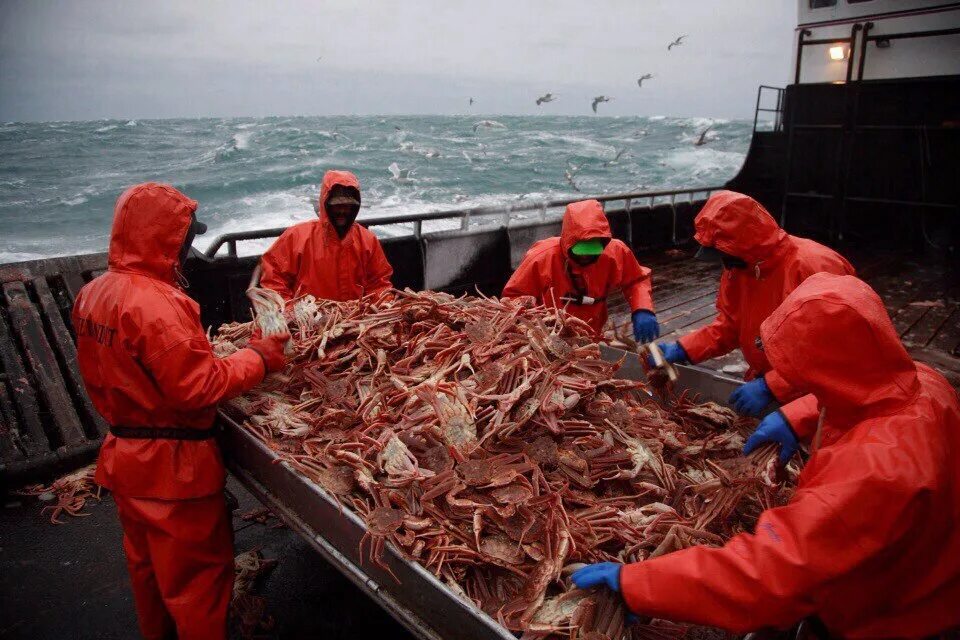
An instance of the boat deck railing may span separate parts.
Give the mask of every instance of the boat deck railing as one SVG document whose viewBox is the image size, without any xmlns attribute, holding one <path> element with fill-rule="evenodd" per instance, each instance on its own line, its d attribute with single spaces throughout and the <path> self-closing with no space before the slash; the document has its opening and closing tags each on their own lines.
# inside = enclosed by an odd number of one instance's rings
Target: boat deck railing
<svg viewBox="0 0 960 640">
<path fill-rule="evenodd" d="M 754 119 L 753 124 L 753 133 L 756 134 L 760 113 L 773 113 L 772 127 L 772 131 L 779 132 L 783 130 L 784 89 L 780 87 L 775 87 L 761 84 L 758 88 Z M 771 103 L 769 96 L 773 96 L 773 102 Z"/>
<path fill-rule="evenodd" d="M 423 222 L 446 221 L 456 223 L 453 227 L 465 231 L 470 230 L 472 224 L 480 219 L 505 227 L 518 223 L 529 223 L 538 219 L 546 220 L 550 210 L 583 200 L 594 199 L 600 201 L 606 210 L 611 203 L 622 203 L 622 210 L 629 214 L 638 209 L 651 208 L 656 204 L 665 203 L 675 208 L 676 204 L 685 200 L 689 202 L 708 197 L 712 192 L 722 189 L 722 185 L 692 188 L 572 197 L 534 202 L 516 202 L 497 205 L 412 214 L 391 215 L 358 220 L 365 227 L 380 227 L 390 225 L 408 225 L 411 234 L 418 238 L 424 233 Z M 229 257 L 237 257 L 237 242 L 277 237 L 285 231 L 286 227 L 226 233 L 215 238 L 204 253 L 209 258 L 214 258 L 225 245 Z M 533 216 L 517 216 L 524 213 L 533 213 Z"/>
</svg>

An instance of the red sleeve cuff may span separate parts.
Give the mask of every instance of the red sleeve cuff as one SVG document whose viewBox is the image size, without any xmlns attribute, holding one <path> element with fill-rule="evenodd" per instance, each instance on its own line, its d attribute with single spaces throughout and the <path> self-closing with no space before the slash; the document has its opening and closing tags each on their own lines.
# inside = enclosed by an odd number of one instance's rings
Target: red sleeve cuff
<svg viewBox="0 0 960 640">
<path fill-rule="evenodd" d="M 691 364 L 696 364 L 704 360 L 704 355 L 711 346 L 709 339 L 702 331 L 698 330 L 684 336 L 677 340 L 686 353 Z"/>
<path fill-rule="evenodd" d="M 643 309 L 654 312 L 654 306 L 649 278 L 646 278 L 631 285 L 624 290 L 625 297 L 630 307 L 631 311 L 635 311 Z"/>
<path fill-rule="evenodd" d="M 803 441 L 809 441 L 814 437 L 819 419 L 819 404 L 815 396 L 808 394 L 781 407 L 781 412 L 798 438 Z"/>
<path fill-rule="evenodd" d="M 771 370 L 763 374 L 765 382 L 777 401 L 783 404 L 799 398 L 802 394 L 798 392 L 775 370 Z"/>
<path fill-rule="evenodd" d="M 620 576 L 620 593 L 628 609 L 632 612 L 639 615 L 646 615 L 644 604 L 649 598 L 653 591 L 649 573 L 643 562 L 637 562 L 624 565 L 621 569 Z"/>
</svg>

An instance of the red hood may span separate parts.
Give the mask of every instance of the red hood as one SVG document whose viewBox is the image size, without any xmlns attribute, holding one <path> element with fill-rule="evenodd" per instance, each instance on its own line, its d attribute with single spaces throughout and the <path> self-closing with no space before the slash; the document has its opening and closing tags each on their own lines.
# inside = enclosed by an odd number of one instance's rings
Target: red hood
<svg viewBox="0 0 960 640">
<path fill-rule="evenodd" d="M 700 245 L 712 247 L 742 259 L 752 266 L 769 258 L 787 235 L 762 205 L 750 197 L 736 192 L 728 191 L 719 191 L 711 196 L 695 219 L 695 239 Z"/>
<path fill-rule="evenodd" d="M 318 208 L 317 213 L 321 221 L 328 225 L 332 228 L 326 210 L 326 201 L 331 190 L 336 186 L 351 187 L 357 190 L 358 196 L 360 192 L 360 184 L 356 175 L 349 171 L 331 170 L 325 173 L 322 181 L 318 204 Z"/>
<path fill-rule="evenodd" d="M 804 280 L 761 325 L 760 332 L 765 354 L 776 371 L 800 391 L 813 393 L 830 415 L 857 414 L 885 415 L 890 413 L 915 396 L 919 389 L 916 366 L 905 350 L 879 296 L 864 282 L 854 277 L 817 273 Z"/>
<path fill-rule="evenodd" d="M 566 208 L 563 219 L 560 240 L 561 247 L 565 256 L 567 256 L 572 246 L 580 241 L 593 238 L 601 238 L 612 239 L 612 233 L 601 203 L 596 200 L 586 200 L 569 204 Z"/>
<path fill-rule="evenodd" d="M 155 183 L 143 183 L 130 188 L 119 197 L 116 204 L 108 256 L 108 263 L 111 269 L 130 271 L 148 275 L 171 283 L 175 281 L 175 269 L 178 263 L 180 250 L 185 239 L 192 215 L 199 204 L 170 185 Z"/>
</svg>

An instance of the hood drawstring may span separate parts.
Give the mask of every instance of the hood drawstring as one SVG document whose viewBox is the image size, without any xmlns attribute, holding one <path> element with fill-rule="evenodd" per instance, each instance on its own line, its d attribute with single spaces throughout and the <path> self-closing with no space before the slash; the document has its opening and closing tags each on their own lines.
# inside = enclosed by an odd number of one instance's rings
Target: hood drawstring
<svg viewBox="0 0 960 640">
<path fill-rule="evenodd" d="M 826 407 L 822 406 L 820 409 L 816 429 L 813 440 L 811 453 L 816 452 L 820 447 L 822 436 L 822 429 L 825 419 L 826 411 Z"/>
<path fill-rule="evenodd" d="M 180 264 L 174 267 L 174 272 L 175 280 L 177 284 L 180 288 L 184 290 L 189 289 L 190 283 L 181 270 Z"/>
<path fill-rule="evenodd" d="M 758 280 L 762 279 L 761 278 L 761 271 L 760 266 L 763 261 L 759 261 L 754 265 L 754 269 L 755 277 Z"/>
</svg>

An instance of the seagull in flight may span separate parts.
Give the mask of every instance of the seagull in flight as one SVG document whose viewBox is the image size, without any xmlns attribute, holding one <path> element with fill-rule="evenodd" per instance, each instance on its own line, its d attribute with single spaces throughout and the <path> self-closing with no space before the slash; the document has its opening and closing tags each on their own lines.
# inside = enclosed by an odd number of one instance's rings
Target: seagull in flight
<svg viewBox="0 0 960 640">
<path fill-rule="evenodd" d="M 482 127 L 487 128 L 506 128 L 506 126 L 499 122 L 492 120 L 482 120 L 477 122 L 473 125 L 473 129 L 474 133 L 477 133 L 478 129 Z"/>
<path fill-rule="evenodd" d="M 645 74 L 643 75 L 637 79 L 637 82 L 638 86 L 642 88 L 642 84 L 644 80 L 652 79 L 654 77 L 653 74 Z"/>
<path fill-rule="evenodd" d="M 603 166 L 609 166 L 618 164 L 619 161 L 626 151 L 626 148 L 621 148 L 623 149 L 618 150 L 614 158 L 605 162 Z"/>
<path fill-rule="evenodd" d="M 472 106 L 474 102 L 474 100 L 471 96 L 469 99 L 469 105 Z"/>
<path fill-rule="evenodd" d="M 695 142 L 695 146 L 702 146 L 708 142 L 706 138 L 707 133 L 712 129 L 712 126 L 709 126 L 700 133 L 699 139 Z"/>
<path fill-rule="evenodd" d="M 597 108 L 598 104 L 610 101 L 614 98 L 605 96 L 606 95 L 602 95 L 593 98 L 592 105 L 592 109 L 595 114 L 597 113 Z"/>
<path fill-rule="evenodd" d="M 388 168 L 388 169 L 392 175 L 393 180 L 400 184 L 406 184 L 414 181 L 412 176 L 415 171 L 414 169 L 401 169 L 397 163 L 393 162 Z"/>
<path fill-rule="evenodd" d="M 536 99 L 536 103 L 538 107 L 543 103 L 547 103 L 551 102 L 557 98 L 551 93 L 549 92 L 544 95 Z"/>
<path fill-rule="evenodd" d="M 686 35 L 681 35 L 668 45 L 668 51 L 669 51 L 675 46 L 680 46 L 683 44 L 682 40 L 688 36 Z"/>
<path fill-rule="evenodd" d="M 579 170 L 578 166 L 574 165 L 568 161 L 568 168 L 565 170 L 564 175 L 566 182 L 577 192 L 581 192 L 581 190 L 574 180 Z"/>
</svg>

